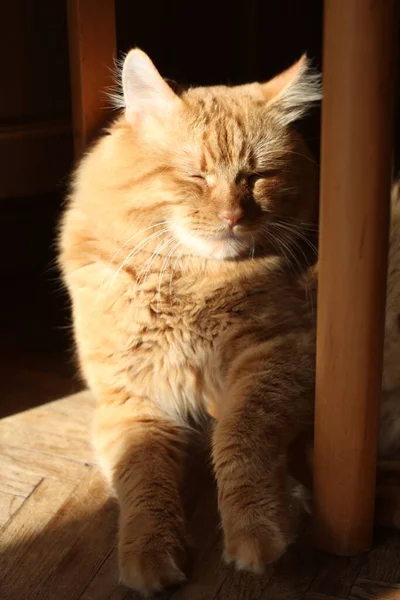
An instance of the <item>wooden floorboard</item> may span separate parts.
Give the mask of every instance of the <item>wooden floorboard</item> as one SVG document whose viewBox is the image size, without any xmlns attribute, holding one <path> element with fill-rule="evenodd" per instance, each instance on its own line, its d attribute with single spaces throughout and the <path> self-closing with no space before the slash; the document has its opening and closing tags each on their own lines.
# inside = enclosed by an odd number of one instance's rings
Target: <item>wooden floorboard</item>
<svg viewBox="0 0 400 600">
<path fill-rule="evenodd" d="M 400 600 L 400 586 L 399 584 L 374 581 L 360 578 L 353 587 L 349 596 L 349 600 L 366 600 L 368 599 L 379 598 L 383 600 Z"/>
<path fill-rule="evenodd" d="M 310 592 L 318 594 L 322 594 L 339 598 L 347 598 L 359 574 L 361 568 L 365 559 L 365 556 L 345 557 L 338 557 L 326 556 L 322 562 L 321 566 L 310 588 Z"/>
<path fill-rule="evenodd" d="M 60 387 L 60 397 L 56 401 L 57 391 L 52 389 L 51 402 L 42 401 L 41 393 L 47 384 L 36 385 L 39 377 L 47 377 L 43 369 L 40 374 L 24 382 L 24 394 L 30 389 L 36 400 L 24 398 L 21 407 L 39 405 L 35 408 L 18 411 L 18 396 L 13 405 L 13 414 L 0 420 L 0 600 L 139 600 L 139 595 L 123 587 L 119 582 L 116 547 L 118 508 L 95 465 L 90 443 L 90 424 L 94 401 L 90 393 L 85 391 L 62 397 L 65 381 Z M 207 453 L 200 444 L 195 444 L 189 461 L 185 501 L 189 530 L 193 545 L 188 562 L 188 582 L 183 587 L 165 592 L 159 600 L 371 600 L 375 598 L 400 600 L 400 536 L 395 532 L 378 533 L 373 551 L 365 555 L 348 558 L 330 557 L 314 550 L 307 526 L 296 542 L 276 565 L 269 567 L 261 577 L 236 571 L 222 561 L 222 542 L 217 509 L 215 485 Z"/>
<path fill-rule="evenodd" d="M 24 502 L 25 498 L 23 496 L 0 492 L 0 527 L 5 525 L 14 515 Z"/>
</svg>

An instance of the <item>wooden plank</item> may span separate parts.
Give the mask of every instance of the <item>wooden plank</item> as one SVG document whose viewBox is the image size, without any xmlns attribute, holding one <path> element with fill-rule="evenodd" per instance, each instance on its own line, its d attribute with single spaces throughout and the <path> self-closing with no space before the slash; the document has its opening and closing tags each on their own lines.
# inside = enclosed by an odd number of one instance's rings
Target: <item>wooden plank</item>
<svg viewBox="0 0 400 600">
<path fill-rule="evenodd" d="M 58 556 L 55 557 L 56 568 L 52 562 L 51 568 L 52 572 L 50 577 L 42 579 L 38 586 L 38 591 L 36 595 L 21 595 L 19 600 L 32 600 L 35 596 L 39 600 L 68 600 L 79 597 L 81 590 L 87 588 L 96 575 L 116 543 L 117 529 L 117 506 L 114 500 L 108 499 L 103 505 L 97 509 L 87 520 L 83 528 L 79 531 L 75 531 L 74 542 L 70 547 L 64 540 L 62 544 L 63 549 L 68 548 L 60 560 Z M 91 502 L 92 508 L 95 508 Z"/>
<path fill-rule="evenodd" d="M 105 92 L 114 85 L 114 60 L 116 51 L 115 26 L 115 11 L 114 0 L 68 0 L 68 24 L 70 59 L 70 66 L 75 156 L 79 158 L 90 140 L 94 137 L 111 113 L 110 104 Z"/>
<path fill-rule="evenodd" d="M 324 94 L 322 128 L 320 230 L 314 464 L 314 513 L 316 542 L 323 550 L 340 555 L 351 555 L 369 550 L 372 543 L 378 423 L 381 389 L 388 235 L 394 123 L 393 118 L 395 62 L 396 1 L 368 2 L 361 0 L 324 0 Z"/>
<path fill-rule="evenodd" d="M 45 433 L 32 429 L 28 426 L 24 425 L 20 425 L 10 417 L 0 421 L 0 439 L 3 446 L 20 447 L 27 450 L 53 455 L 77 461 L 86 464 L 94 462 L 91 445 L 88 440 L 80 440 L 59 435 L 55 433 Z"/>
<path fill-rule="evenodd" d="M 118 553 L 116 548 L 114 548 L 100 567 L 92 580 L 77 600 L 124 600 L 128 593 L 126 588 L 119 584 L 118 559 Z"/>
<path fill-rule="evenodd" d="M 361 555 L 353 557 L 325 557 L 319 570 L 310 588 L 310 592 L 340 598 L 347 598 L 356 580 L 366 557 Z"/>
<path fill-rule="evenodd" d="M 84 477 L 86 467 L 82 463 L 39 452 L 32 453 L 31 451 L 16 447 L 8 446 L 0 446 L 0 463 L 1 467 L 0 478 L 0 490 L 7 492 L 3 482 L 3 475 L 11 473 L 14 480 L 17 480 L 18 485 L 25 485 L 28 490 L 32 482 L 38 482 L 41 478 L 48 477 L 60 480 L 67 483 L 76 484 Z"/>
<path fill-rule="evenodd" d="M 305 592 L 309 590 L 310 585 L 321 565 L 323 558 L 320 553 L 316 551 L 311 542 L 309 533 L 307 527 L 299 536 L 296 542 L 291 546 L 283 557 L 272 568 L 272 574 L 270 579 L 265 587 L 262 595 L 259 600 L 298 600 L 304 597 Z"/>
<path fill-rule="evenodd" d="M 240 572 L 230 569 L 212 596 L 210 594 L 211 590 L 201 598 L 212 598 L 216 600 L 230 600 L 234 598 L 240 600 L 299 600 L 309 588 L 320 566 L 322 558 L 320 554 L 314 550 L 307 534 L 303 533 L 296 542 L 276 564 L 266 567 L 265 573 L 261 576 Z"/>
<path fill-rule="evenodd" d="M 187 518 L 189 536 L 192 542 L 192 547 L 188 557 L 188 565 L 186 572 L 188 579 L 187 584 L 177 590 L 172 596 L 172 600 L 208 600 L 214 595 L 232 570 L 225 564 L 222 558 L 223 549 L 217 504 L 215 480 L 209 463 L 209 447 L 194 447 L 190 454 L 185 482 L 185 494 L 184 499 Z"/>
<path fill-rule="evenodd" d="M 213 530 L 209 530 L 205 528 L 209 536 L 209 543 L 199 548 L 194 544 L 194 550 L 192 558 L 192 563 L 187 572 L 188 579 L 187 583 L 172 594 L 171 600 L 207 600 L 211 599 L 221 586 L 232 570 L 223 562 L 222 555 L 223 549 L 220 532 Z"/>
<path fill-rule="evenodd" d="M 2 461 L 2 456 L 4 447 L 0 445 L 0 462 L 1 466 L 0 473 L 0 492 L 20 496 L 24 498 L 28 496 L 38 484 L 42 478 L 40 474 L 31 472 L 9 460 L 6 458 Z"/>
<path fill-rule="evenodd" d="M 87 389 L 60 399 L 48 404 L 48 408 L 56 411 L 68 416 L 72 413 L 74 415 L 74 419 L 81 418 L 85 421 L 91 417 L 96 403 L 95 399 L 91 391 Z"/>
<path fill-rule="evenodd" d="M 52 494 L 46 493 L 41 499 L 41 507 L 36 501 L 32 508 L 31 500 L 34 495 L 29 498 L 5 531 L 11 528 L 21 514 L 20 526 L 12 536 L 8 544 L 3 542 L 4 546 L 18 549 L 13 556 L 4 552 L 4 568 L 1 572 L 0 586 L 8 600 L 32 600 L 36 598 L 42 600 L 53 589 L 52 576 L 57 571 L 61 582 L 62 574 L 59 570 L 61 563 L 67 574 L 69 562 L 75 564 L 74 553 L 80 540 L 85 539 L 83 546 L 88 551 L 85 559 L 83 549 L 78 552 L 84 573 L 88 562 L 93 569 L 105 556 L 98 558 L 95 546 L 104 534 L 111 545 L 114 541 L 114 537 L 110 532 L 115 523 L 108 518 L 110 509 L 104 510 L 108 497 L 108 492 L 99 473 L 94 469 L 89 469 L 81 483 L 73 489 L 68 485 L 61 501 L 55 502 L 56 507 L 54 511 Z M 61 483 L 45 479 L 43 483 L 61 488 Z M 40 510 L 47 510 L 50 517 L 43 523 Z M 24 518 L 24 506 L 31 508 L 31 514 L 29 519 Z M 26 531 L 26 526 L 33 520 L 33 527 Z M 74 571 L 71 577 L 82 582 Z M 88 526 L 90 534 L 82 538 Z"/>
<path fill-rule="evenodd" d="M 10 588 L 11 579 L 17 573 L 24 569 L 25 556 L 29 554 L 31 549 L 35 544 L 42 531 L 51 520 L 73 491 L 74 485 L 51 480 L 43 480 L 35 489 L 14 517 L 0 532 L 0 589 L 3 597 L 12 600 L 12 595 L 7 595 Z M 27 572 L 21 579 L 26 582 L 26 578 L 32 576 L 38 566 L 37 564 L 31 573 Z M 44 556 L 51 556 L 48 547 L 44 552 Z M 41 559 L 37 562 L 40 564 Z"/>
<path fill-rule="evenodd" d="M 382 531 L 373 548 L 365 558 L 364 564 L 360 572 L 360 577 L 367 579 L 389 582 L 396 582 L 400 581 L 400 536 L 399 532 L 393 531 Z"/>
<path fill-rule="evenodd" d="M 6 524 L 22 505 L 25 499 L 24 497 L 16 495 L 0 492 L 0 527 Z"/>
<path fill-rule="evenodd" d="M 308 593 L 304 596 L 304 600 L 345 600 L 347 599 L 330 596 L 325 595 L 325 594 L 314 593 L 310 592 L 312 593 Z"/>
<path fill-rule="evenodd" d="M 271 576 L 270 568 L 264 575 L 258 575 L 247 572 L 238 571 L 232 566 L 224 573 L 223 569 L 221 573 L 223 580 L 215 592 L 213 596 L 208 596 L 216 600 L 230 600 L 234 598 L 238 600 L 259 600 Z"/>
<path fill-rule="evenodd" d="M 63 410 L 57 410 L 57 406 L 53 408 L 47 404 L 43 406 L 26 411 L 13 416 L 11 421 L 14 426 L 25 426 L 31 429 L 45 434 L 50 433 L 55 433 L 58 435 L 87 442 L 89 441 L 90 427 L 90 423 L 89 419 L 82 419 L 76 418 L 76 411 L 69 410 L 68 398 L 62 401 L 65 405 Z"/>
<path fill-rule="evenodd" d="M 96 402 L 91 392 L 84 390 L 84 391 L 74 394 L 68 396 L 47 404 L 47 409 L 54 412 L 62 417 L 71 421 L 78 428 L 86 431 L 86 435 L 90 437 L 93 414 Z"/>
<path fill-rule="evenodd" d="M 385 582 L 373 581 L 360 578 L 353 587 L 348 600 L 371 600 L 375 599 L 384 600 L 400 600 L 400 585 L 392 584 L 388 584 Z"/>
</svg>

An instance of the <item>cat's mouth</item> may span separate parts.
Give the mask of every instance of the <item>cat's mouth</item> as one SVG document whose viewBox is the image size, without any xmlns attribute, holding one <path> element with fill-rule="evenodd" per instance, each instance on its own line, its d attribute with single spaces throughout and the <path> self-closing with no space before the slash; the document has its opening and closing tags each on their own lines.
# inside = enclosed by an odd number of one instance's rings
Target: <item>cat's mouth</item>
<svg viewBox="0 0 400 600">
<path fill-rule="evenodd" d="M 247 238 L 249 236 L 246 236 L 242 230 L 237 230 L 237 228 L 233 228 L 233 229 L 226 230 L 222 232 L 212 235 L 212 238 L 219 241 L 228 241 L 232 240 L 243 241 L 243 239 Z"/>
<path fill-rule="evenodd" d="M 199 256 L 209 258 L 213 258 L 219 260 L 231 259 L 239 257 L 246 253 L 250 253 L 254 243 L 254 238 L 249 232 L 245 232 L 240 228 L 235 228 L 223 231 L 211 232 L 195 232 L 188 228 L 187 229 L 175 223 L 174 232 L 183 245 Z"/>
<path fill-rule="evenodd" d="M 210 244 L 219 245 L 227 244 L 227 245 L 231 246 L 237 243 L 243 244 L 243 239 L 238 236 L 232 232 L 224 234 L 208 235 L 203 236 L 205 240 L 210 242 Z"/>
</svg>

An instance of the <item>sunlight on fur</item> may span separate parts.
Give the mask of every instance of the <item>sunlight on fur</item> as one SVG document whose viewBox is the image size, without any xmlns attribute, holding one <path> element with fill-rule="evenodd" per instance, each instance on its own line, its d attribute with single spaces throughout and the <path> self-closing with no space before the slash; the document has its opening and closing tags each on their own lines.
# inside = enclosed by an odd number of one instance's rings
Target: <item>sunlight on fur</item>
<svg viewBox="0 0 400 600">
<path fill-rule="evenodd" d="M 117 99 L 122 110 L 101 140 L 87 154 L 77 170 L 61 228 L 60 261 L 72 302 L 75 337 L 82 374 L 98 399 L 93 435 L 98 460 L 120 503 L 119 558 L 123 583 L 146 594 L 184 580 L 187 535 L 180 493 L 184 480 L 185 454 L 193 434 L 207 436 L 211 418 L 212 454 L 227 559 L 241 568 L 258 572 L 282 555 L 294 536 L 295 524 L 305 501 L 299 486 L 288 485 L 286 455 L 290 442 L 312 424 L 314 387 L 316 282 L 313 266 L 316 260 L 317 166 L 293 125 L 321 95 L 320 79 L 304 57 L 270 82 L 228 87 L 192 88 L 178 94 L 163 80 L 146 54 L 136 48 L 126 56 L 122 70 L 122 96 Z"/>
</svg>

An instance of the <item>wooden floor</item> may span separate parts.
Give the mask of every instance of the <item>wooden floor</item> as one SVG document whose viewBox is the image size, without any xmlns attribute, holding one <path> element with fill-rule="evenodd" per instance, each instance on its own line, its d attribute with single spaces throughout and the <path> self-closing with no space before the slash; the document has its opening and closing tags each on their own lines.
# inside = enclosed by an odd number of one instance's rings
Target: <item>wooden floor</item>
<svg viewBox="0 0 400 600">
<path fill-rule="evenodd" d="M 67 360 L 50 336 L 50 344 L 43 345 L 42 322 L 32 327 L 32 340 L 37 339 L 37 351 L 26 341 L 28 329 L 24 327 L 24 352 L 18 354 L 15 329 L 4 335 L 2 347 L 9 349 L 1 363 L 0 424 L 0 600 L 138 600 L 139 596 L 119 585 L 116 560 L 117 508 L 94 464 L 89 439 L 89 426 L 94 401 L 88 391 L 70 393 L 79 386 L 72 376 Z M 313 550 L 306 525 L 298 541 L 281 561 L 261 577 L 236 572 L 221 561 L 221 543 L 213 480 L 203 451 L 199 447 L 189 466 L 186 498 L 189 524 L 195 546 L 188 570 L 189 583 L 185 587 L 163 594 L 163 600 L 325 600 L 341 599 L 362 600 L 375 598 L 400 600 L 400 536 L 390 532 L 377 532 L 375 548 L 367 555 L 341 559 L 327 556 Z"/>
</svg>

